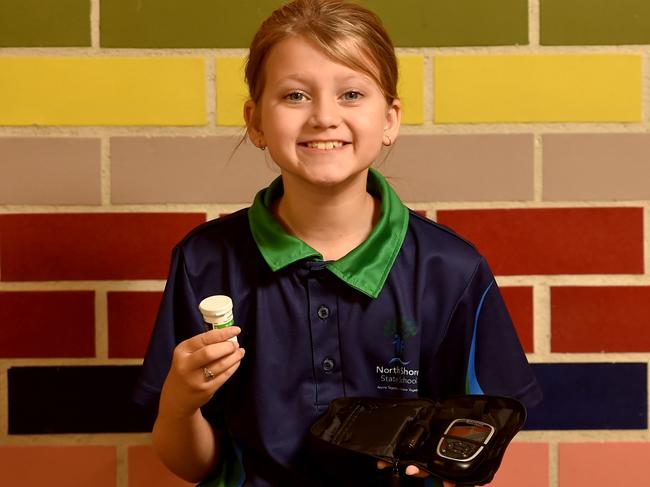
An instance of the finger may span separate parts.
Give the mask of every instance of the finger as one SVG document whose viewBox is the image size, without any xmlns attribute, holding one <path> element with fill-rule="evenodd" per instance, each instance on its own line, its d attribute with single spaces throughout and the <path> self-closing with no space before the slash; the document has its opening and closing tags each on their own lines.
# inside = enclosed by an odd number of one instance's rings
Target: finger
<svg viewBox="0 0 650 487">
<path fill-rule="evenodd" d="M 408 475 L 412 476 L 416 475 L 420 472 L 419 468 L 413 465 L 409 465 L 405 470 L 406 475 Z"/>
<path fill-rule="evenodd" d="M 233 364 L 233 365 L 226 369 L 214 374 L 214 378 L 212 378 L 206 381 L 207 386 L 210 390 L 214 391 L 218 389 L 235 373 L 241 363 L 239 359 L 238 361 Z M 205 372 L 201 371 L 202 375 Z"/>
<path fill-rule="evenodd" d="M 181 346 L 183 351 L 187 353 L 192 353 L 208 345 L 227 341 L 231 338 L 240 334 L 241 330 L 238 326 L 230 326 L 225 328 L 209 330 L 203 333 L 201 333 L 182 342 Z"/>
<path fill-rule="evenodd" d="M 235 352 L 220 359 L 212 362 L 204 366 L 200 367 L 201 370 L 205 367 L 212 371 L 214 375 L 219 375 L 229 370 L 233 366 L 239 363 L 242 359 L 246 351 L 242 348 L 238 348 Z"/>
<path fill-rule="evenodd" d="M 405 470 L 406 475 L 411 476 L 418 478 L 425 478 L 429 476 L 428 472 L 420 470 L 417 466 L 413 465 L 409 465 Z"/>
<path fill-rule="evenodd" d="M 240 334 L 241 330 L 238 326 L 232 325 L 234 326 L 228 326 L 224 328 L 218 328 L 209 330 L 204 333 L 199 335 L 203 340 L 205 345 L 212 343 L 216 343 L 227 340 Z"/>
<path fill-rule="evenodd" d="M 447 481 L 443 481 L 443 486 L 446 487 L 455 487 L 455 484 L 452 482 Z"/>
<path fill-rule="evenodd" d="M 391 466 L 391 464 L 382 460 L 378 460 L 377 463 L 377 468 L 381 470 Z"/>
<path fill-rule="evenodd" d="M 208 345 L 196 351 L 186 355 L 186 361 L 188 369 L 193 369 L 205 367 L 214 362 L 216 362 L 234 354 L 240 349 L 239 344 L 230 341 L 226 341 Z"/>
</svg>

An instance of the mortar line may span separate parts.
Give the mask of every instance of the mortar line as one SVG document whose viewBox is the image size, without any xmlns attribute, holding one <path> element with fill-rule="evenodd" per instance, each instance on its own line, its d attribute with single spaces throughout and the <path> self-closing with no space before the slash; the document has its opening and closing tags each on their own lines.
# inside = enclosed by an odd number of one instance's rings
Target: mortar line
<svg viewBox="0 0 650 487">
<path fill-rule="evenodd" d="M 560 469 L 559 462 L 559 442 L 553 441 L 548 443 L 549 451 L 549 487 L 559 487 L 559 473 Z"/>
<path fill-rule="evenodd" d="M 535 354 L 551 354 L 551 309 L 550 286 L 545 284 L 537 284 L 533 286 L 533 311 L 534 315 L 533 324 L 533 349 Z"/>
<path fill-rule="evenodd" d="M 591 287 L 612 286 L 618 287 L 641 286 L 650 286 L 650 275 L 638 274 L 621 275 L 611 274 L 583 274 L 579 275 L 561 274 L 556 275 L 524 275 L 516 276 L 498 275 L 499 286 L 532 286 L 536 285 L 559 286 L 587 286 Z"/>
<path fill-rule="evenodd" d="M 547 353 L 537 352 L 527 355 L 529 362 L 534 363 L 562 364 L 565 363 L 609 363 L 632 364 L 645 363 L 650 361 L 650 355 L 646 352 L 609 352 L 594 351 L 590 352 L 551 352 Z"/>
<path fill-rule="evenodd" d="M 559 445 L 564 444 L 587 443 L 610 443 L 631 442 L 646 441 L 649 437 L 646 430 L 622 430 L 618 429 L 606 430 L 599 429 L 595 430 L 588 430 L 580 429 L 578 430 L 528 430 L 520 431 L 515 438 L 517 441 L 526 442 L 540 442 L 548 444 L 555 442 Z"/>
<path fill-rule="evenodd" d="M 95 305 L 95 358 L 102 360 L 108 359 L 109 355 L 109 342 L 108 319 L 108 314 L 107 291 L 103 290 L 95 289 L 95 297 L 94 301 Z"/>
<path fill-rule="evenodd" d="M 627 134 L 631 133 L 648 134 L 650 124 L 610 122 L 606 123 L 566 122 L 532 122 L 457 124 L 435 124 L 430 121 L 416 125 L 402 125 L 400 135 L 463 135 L 513 134 L 551 133 L 563 134 L 572 133 L 581 134 L 586 132 L 595 134 L 616 133 Z M 99 125 L 77 126 L 8 126 L 0 126 L 0 136 L 61 137 L 69 136 L 78 137 L 96 137 L 99 129 L 109 131 L 111 136 L 140 136 L 147 137 L 170 136 L 210 136 L 237 137 L 242 134 L 243 125 L 233 126 L 153 126 L 139 125 L 107 126 Z M 434 99 L 429 106 L 434 104 Z"/>
<path fill-rule="evenodd" d="M 34 291 L 92 291 L 94 290 L 107 292 L 108 291 L 158 291 L 162 292 L 165 284 L 165 280 L 107 280 L 105 281 L 33 281 L 11 282 L 0 282 L 0 291 L 11 292 Z"/>
<path fill-rule="evenodd" d="M 112 189 L 111 178 L 110 143 L 110 135 L 106 133 L 100 135 L 100 180 L 101 210 L 104 210 L 111 205 L 111 193 Z M 67 208 L 63 211 L 67 213 Z"/>
<path fill-rule="evenodd" d="M 423 66 L 424 74 L 423 78 L 424 88 L 423 86 L 424 92 L 423 98 L 424 108 L 423 114 L 425 123 L 429 123 L 434 124 L 434 57 L 423 53 Z"/>
<path fill-rule="evenodd" d="M 543 137 L 541 133 L 534 133 L 533 140 L 534 147 L 533 148 L 533 201 L 539 203 L 543 203 L 543 187 L 544 183 L 543 170 Z"/>
<path fill-rule="evenodd" d="M 100 0 L 90 0 L 90 24 L 91 46 L 93 50 L 100 50 Z"/>
<path fill-rule="evenodd" d="M 97 29 L 98 46 L 76 47 L 3 47 L 0 56 L 14 56 L 37 57 L 41 56 L 56 57 L 74 57 L 96 55 L 101 47 L 101 57 L 203 57 L 208 55 L 230 57 L 245 57 L 248 53 L 248 49 L 223 48 L 116 48 L 100 46 L 99 15 L 97 15 L 96 25 Z M 529 44 L 489 46 L 466 46 L 422 47 L 416 49 L 402 48 L 396 48 L 396 54 L 441 55 L 489 55 L 512 54 L 532 55 L 547 54 L 587 55 L 592 54 L 626 54 L 645 55 L 648 46 L 644 44 L 604 45 L 534 45 L 529 38 Z"/>
<path fill-rule="evenodd" d="M 116 446 L 116 467 L 117 487 L 128 487 L 129 483 L 128 466 L 128 447 L 121 443 Z"/>
<path fill-rule="evenodd" d="M 210 214 L 231 213 L 250 206 L 251 201 L 236 203 L 172 203 L 166 204 L 144 203 L 117 204 L 107 203 L 89 206 L 77 205 L 64 206 L 60 205 L 0 205 L 0 213 L 6 214 L 45 213 L 52 214 L 101 213 L 105 212 L 118 213 L 131 213 L 136 212 L 149 213 L 206 213 Z M 443 201 L 421 202 L 405 201 L 405 205 L 428 211 L 493 210 L 523 210 L 580 208 L 646 208 L 649 200 L 602 200 L 548 201 L 538 202 L 530 200 L 528 201 Z M 602 276 L 608 278 L 612 276 L 619 278 L 627 279 L 630 275 L 620 274 L 606 274 Z M 634 278 L 642 278 L 643 275 L 634 274 Z M 510 278 L 519 278 L 525 276 L 506 276 Z M 111 191 L 106 188 L 107 194 Z M 531 276 L 535 278 L 540 276 Z"/>
<path fill-rule="evenodd" d="M 135 358 L 123 358 L 99 359 L 94 357 L 86 358 L 58 358 L 15 358 L 11 359 L 10 367 L 30 367 L 34 366 L 43 367 L 50 367 L 73 366 L 77 367 L 101 365 L 104 366 L 139 366 L 143 364 L 143 359 Z"/>
<path fill-rule="evenodd" d="M 205 56 L 206 96 L 207 127 L 211 130 L 217 129 L 216 119 L 217 115 L 216 110 L 216 58 L 212 55 Z"/>
<path fill-rule="evenodd" d="M 528 21 L 529 43 L 529 47 L 540 47 L 540 4 L 539 0 L 528 0 Z"/>
</svg>

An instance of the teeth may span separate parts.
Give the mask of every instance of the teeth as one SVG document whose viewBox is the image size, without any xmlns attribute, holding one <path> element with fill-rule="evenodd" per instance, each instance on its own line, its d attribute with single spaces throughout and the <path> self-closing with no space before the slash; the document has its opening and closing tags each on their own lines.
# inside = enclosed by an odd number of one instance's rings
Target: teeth
<svg viewBox="0 0 650 487">
<path fill-rule="evenodd" d="M 336 148 L 342 147 L 344 145 L 343 142 L 339 141 L 330 141 L 326 142 L 308 142 L 306 145 L 311 148 L 321 149 L 326 150 L 330 150 Z"/>
</svg>

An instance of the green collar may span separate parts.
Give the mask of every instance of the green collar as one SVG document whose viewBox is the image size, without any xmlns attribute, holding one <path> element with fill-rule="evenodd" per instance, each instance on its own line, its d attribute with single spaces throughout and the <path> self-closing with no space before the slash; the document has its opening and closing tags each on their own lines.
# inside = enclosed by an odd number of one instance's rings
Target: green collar
<svg viewBox="0 0 650 487">
<path fill-rule="evenodd" d="M 369 169 L 367 188 L 369 192 L 381 198 L 381 213 L 380 220 L 373 229 L 367 240 L 340 259 L 327 264 L 327 269 L 350 286 L 373 298 L 377 298 L 385 282 L 405 238 L 409 217 L 407 209 L 383 177 L 373 169 Z M 283 193 L 283 186 L 280 176 L 267 188 L 262 190 L 257 194 L 248 214 L 249 223 L 254 240 L 267 263 L 274 272 L 302 259 L 324 260 L 321 254 L 301 240 L 287 233 L 273 216 L 270 209 L 273 201 Z"/>
</svg>

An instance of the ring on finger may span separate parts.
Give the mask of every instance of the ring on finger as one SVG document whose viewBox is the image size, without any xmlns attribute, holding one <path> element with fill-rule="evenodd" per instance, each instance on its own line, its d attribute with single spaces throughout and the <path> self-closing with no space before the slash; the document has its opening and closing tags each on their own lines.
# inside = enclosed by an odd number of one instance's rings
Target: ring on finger
<svg viewBox="0 0 650 487">
<path fill-rule="evenodd" d="M 215 374 L 208 368 L 207 367 L 203 367 L 203 369 L 202 369 L 205 380 L 208 381 L 212 380 L 215 378 Z"/>
</svg>

